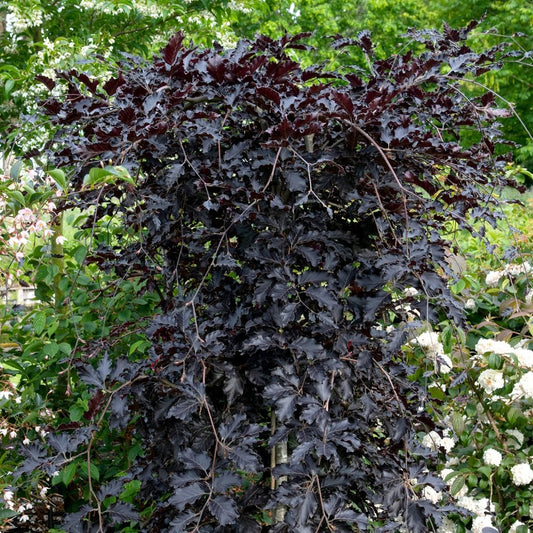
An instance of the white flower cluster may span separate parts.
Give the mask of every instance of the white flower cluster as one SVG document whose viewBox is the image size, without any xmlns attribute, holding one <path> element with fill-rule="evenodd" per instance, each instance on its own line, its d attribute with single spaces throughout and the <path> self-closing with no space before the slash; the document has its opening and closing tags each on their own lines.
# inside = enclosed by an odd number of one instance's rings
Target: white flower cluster
<svg viewBox="0 0 533 533">
<path fill-rule="evenodd" d="M 463 495 L 457 500 L 457 505 L 471 511 L 475 516 L 472 523 L 471 533 L 483 533 L 484 528 L 495 528 L 492 521 L 495 508 L 488 498 L 482 498 L 476 499 L 467 495 Z"/>
<path fill-rule="evenodd" d="M 511 393 L 511 399 L 516 400 L 522 398 L 533 399 L 533 372 L 529 371 L 521 377 L 519 381 L 515 384 L 513 389 Z"/>
<path fill-rule="evenodd" d="M 501 464 L 502 458 L 502 454 L 496 450 L 495 450 L 491 448 L 486 449 L 483 454 L 483 459 L 486 465 L 493 466 L 498 466 Z"/>
<path fill-rule="evenodd" d="M 523 273 L 527 274 L 532 271 L 532 267 L 530 263 L 526 262 L 518 265 L 514 264 L 507 265 L 504 269 L 495 271 L 489 271 L 485 279 L 485 283 L 489 286 L 497 286 L 501 278 L 505 276 L 516 276 Z"/>
<path fill-rule="evenodd" d="M 441 525 L 437 530 L 438 533 L 455 533 L 456 531 L 456 526 L 454 522 L 450 519 L 446 517 L 443 520 Z"/>
<path fill-rule="evenodd" d="M 514 356 L 518 362 L 519 366 L 526 368 L 533 368 L 533 350 L 525 348 L 520 344 L 516 346 L 512 346 L 508 343 L 504 341 L 499 341 L 492 339 L 488 339 L 480 338 L 475 346 L 475 350 L 478 356 L 482 356 L 488 353 L 492 353 L 500 355 Z"/>
<path fill-rule="evenodd" d="M 33 509 L 33 504 L 29 502 L 25 503 L 18 503 L 15 499 L 15 495 L 13 491 L 9 488 L 4 488 L 2 495 L 4 502 L 5 507 L 20 514 L 18 517 L 19 522 L 23 523 L 29 521 L 29 516 L 23 513 L 26 511 Z"/>
<path fill-rule="evenodd" d="M 36 7 L 22 10 L 17 6 L 12 5 L 8 9 L 6 16 L 6 32 L 13 34 L 18 34 L 23 33 L 31 27 L 38 27 L 42 25 L 44 20 L 42 11 Z"/>
<path fill-rule="evenodd" d="M 505 385 L 505 383 L 502 371 L 491 369 L 487 369 L 482 371 L 477 380 L 478 385 L 485 390 L 486 394 L 490 394 L 496 390 L 503 388 Z"/>
<path fill-rule="evenodd" d="M 420 347 L 431 357 L 435 365 L 438 365 L 441 374 L 446 374 L 450 372 L 453 366 L 453 364 L 449 356 L 445 354 L 443 345 L 440 341 L 437 333 L 430 331 L 425 331 L 412 340 L 410 344 Z"/>
<path fill-rule="evenodd" d="M 511 468 L 511 473 L 514 484 L 518 486 L 530 484 L 533 480 L 533 471 L 528 463 L 521 463 L 516 465 Z"/>
<path fill-rule="evenodd" d="M 446 436 L 442 437 L 435 431 L 431 431 L 423 437 L 422 441 L 422 445 L 432 450 L 438 450 L 441 446 L 448 453 L 452 450 L 455 445 L 455 441 L 453 438 Z"/>
<path fill-rule="evenodd" d="M 437 491 L 432 487 L 428 485 L 423 488 L 422 493 L 422 498 L 423 498 L 430 501 L 435 504 L 436 504 L 441 501 L 443 497 L 442 492 Z"/>
<path fill-rule="evenodd" d="M 497 531 L 493 524 L 492 520 L 492 516 L 488 514 L 477 516 L 473 519 L 471 530 L 471 533 L 485 533 L 489 529 L 490 531 L 495 530 Z"/>
</svg>

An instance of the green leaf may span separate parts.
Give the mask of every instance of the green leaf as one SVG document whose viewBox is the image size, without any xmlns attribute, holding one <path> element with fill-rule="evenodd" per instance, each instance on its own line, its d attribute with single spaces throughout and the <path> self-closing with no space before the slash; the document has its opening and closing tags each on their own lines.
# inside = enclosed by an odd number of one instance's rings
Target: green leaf
<svg viewBox="0 0 533 533">
<path fill-rule="evenodd" d="M 460 294 L 465 288 L 466 287 L 466 283 L 464 279 L 459 279 L 456 283 L 451 286 L 451 291 L 455 294 Z"/>
<path fill-rule="evenodd" d="M 63 342 L 58 345 L 60 351 L 65 354 L 69 356 L 72 350 L 71 346 L 69 343 Z"/>
<path fill-rule="evenodd" d="M 144 353 L 146 347 L 147 348 L 150 344 L 150 343 L 144 339 L 140 339 L 132 344 L 129 349 L 129 355 L 131 355 L 138 350 L 139 352 Z"/>
<path fill-rule="evenodd" d="M 62 478 L 63 483 L 67 486 L 70 484 L 73 479 L 75 475 L 78 464 L 75 462 L 71 462 L 63 469 Z"/>
<path fill-rule="evenodd" d="M 110 166 L 106 166 L 104 170 L 107 170 L 108 174 L 116 177 L 125 182 L 135 185 L 135 181 L 130 175 L 126 168 L 119 166 L 114 167 Z"/>
<path fill-rule="evenodd" d="M 96 480 L 94 481 L 99 481 L 100 473 L 99 475 L 99 470 L 95 464 L 94 463 L 90 463 L 90 475 L 91 479 Z"/>
<path fill-rule="evenodd" d="M 462 415 L 459 413 L 455 412 L 453 412 L 450 418 L 452 426 L 457 435 L 461 435 L 465 430 L 465 422 Z"/>
<path fill-rule="evenodd" d="M 490 466 L 485 465 L 478 467 L 478 472 L 481 472 L 485 477 L 489 479 L 492 473 L 492 470 Z"/>
<path fill-rule="evenodd" d="M 491 353 L 489 356 L 488 362 L 489 368 L 495 370 L 499 370 L 502 368 L 503 364 L 503 360 L 501 356 L 499 354 Z"/>
<path fill-rule="evenodd" d="M 446 353 L 450 353 L 452 349 L 453 345 L 453 333 L 452 328 L 449 324 L 443 328 L 443 329 L 441 333 L 441 338 L 445 354 Z"/>
<path fill-rule="evenodd" d="M 48 171 L 48 175 L 52 178 L 61 189 L 64 192 L 66 192 L 68 187 L 66 176 L 64 172 L 62 170 L 58 169 L 55 169 Z"/>
<path fill-rule="evenodd" d="M 21 206 L 25 206 L 25 200 L 24 196 L 20 191 L 16 190 L 8 190 L 7 192 L 6 190 L 6 195 L 11 199 L 13 200 Z"/>
<path fill-rule="evenodd" d="M 8 509 L 0 509 L 0 520 L 3 519 L 8 519 L 17 516 L 18 514 L 20 514 L 15 511 Z"/>
<path fill-rule="evenodd" d="M 69 410 L 70 420 L 74 422 L 79 422 L 88 408 L 87 401 L 85 400 L 79 399 L 74 405 L 70 406 Z"/>
<path fill-rule="evenodd" d="M 20 173 L 22 169 L 22 161 L 18 161 L 10 167 L 10 179 L 13 181 L 17 181 L 20 175 Z M 17 191 L 11 191 L 14 192 L 19 192 Z"/>
<path fill-rule="evenodd" d="M 8 97 L 9 97 L 15 85 L 15 83 L 13 79 L 9 79 L 7 80 L 6 81 L 4 87 L 5 96 Z"/>
<path fill-rule="evenodd" d="M 77 261 L 78 264 L 82 264 L 87 254 L 87 247 L 83 246 L 84 245 L 79 245 L 75 250 L 73 254 L 73 258 Z"/>
<path fill-rule="evenodd" d="M 519 418 L 522 414 L 521 410 L 515 407 L 516 406 L 511 406 L 507 414 L 507 420 L 508 420 L 510 424 L 515 424 Z"/>
<path fill-rule="evenodd" d="M 43 353 L 44 353 L 50 357 L 54 357 L 58 352 L 59 350 L 59 346 L 57 343 L 53 342 L 52 343 L 46 344 L 44 345 L 43 349 Z"/>
<path fill-rule="evenodd" d="M 46 313 L 43 311 L 41 311 L 34 315 L 33 320 L 33 324 L 34 330 L 37 335 L 40 335 L 44 330 L 46 326 Z"/>
<path fill-rule="evenodd" d="M 454 480 L 450 488 L 450 492 L 452 496 L 454 496 L 458 494 L 460 490 L 464 487 L 465 483 L 465 478 L 462 476 L 457 476 Z"/>
<path fill-rule="evenodd" d="M 129 503 L 133 503 L 134 498 L 136 497 L 140 490 L 141 486 L 141 482 L 138 480 L 134 480 L 129 482 L 124 485 L 124 489 L 120 495 L 120 499 L 125 502 Z"/>
</svg>

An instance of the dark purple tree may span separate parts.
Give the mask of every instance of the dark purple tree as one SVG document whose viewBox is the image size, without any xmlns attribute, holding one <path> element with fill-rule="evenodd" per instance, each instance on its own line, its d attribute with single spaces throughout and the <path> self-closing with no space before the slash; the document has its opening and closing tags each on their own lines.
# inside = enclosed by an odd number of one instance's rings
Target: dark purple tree
<svg viewBox="0 0 533 533">
<path fill-rule="evenodd" d="M 461 322 L 462 314 L 447 287 L 446 243 L 440 229 L 450 220 L 467 229 L 474 217 L 490 217 L 491 190 L 501 186 L 506 157 L 497 154 L 500 110 L 492 93 L 466 98 L 460 81 L 496 68 L 504 50 L 499 47 L 477 54 L 463 43 L 474 22 L 467 29 L 413 32 L 410 36 L 418 50 L 373 62 L 370 38 L 364 31 L 355 41 L 334 37 L 331 46 L 348 51 L 355 45 L 368 55 L 370 67 L 327 72 L 319 64 L 303 69 L 294 57 L 305 50 L 305 35 L 240 42 L 233 50 L 187 47 L 179 33 L 150 65 L 131 59 L 118 76 L 102 84 L 77 71 L 60 75 L 68 84 L 68 97 L 48 100 L 43 106 L 59 130 L 49 150 L 54 165 L 72 170 L 73 206 L 97 206 L 95 217 L 120 216 L 126 228 L 138 230 L 140 240 L 133 245 L 112 244 L 89 258 L 105 268 L 146 279 L 161 292 L 163 309 L 146 332 L 153 344 L 150 358 L 140 363 L 104 359 L 96 369 L 83 358 L 78 365 L 80 378 L 96 390 L 112 380 L 130 382 L 108 406 L 114 428 L 133 427 L 142 438 L 144 454 L 133 462 L 126 477 L 142 480 L 142 497 L 155 505 L 145 531 L 260 531 L 269 513 L 277 519 L 268 531 L 394 531 L 401 521 L 410 532 L 429 531 L 451 507 L 439 507 L 419 497 L 410 479 L 442 489 L 445 483 L 432 474 L 431 453 L 416 442 L 415 432 L 432 428 L 423 387 L 409 378 L 412 371 L 399 350 L 408 333 L 406 313 L 391 296 L 413 286 L 425 295 L 424 301 L 409 300 L 423 320 L 436 321 L 442 314 Z M 97 188 L 82 186 L 87 170 L 102 163 L 127 167 L 137 184 L 109 183 Z M 85 521 L 98 523 L 93 506 L 87 504 L 68 518 L 65 527 L 72 532 Z M 135 517 L 134 509 L 98 517 L 112 524 Z M 286 462 L 271 462 L 271 450 L 282 443 L 288 451 Z M 391 334 L 382 330 L 392 312 L 396 316 Z"/>
</svg>

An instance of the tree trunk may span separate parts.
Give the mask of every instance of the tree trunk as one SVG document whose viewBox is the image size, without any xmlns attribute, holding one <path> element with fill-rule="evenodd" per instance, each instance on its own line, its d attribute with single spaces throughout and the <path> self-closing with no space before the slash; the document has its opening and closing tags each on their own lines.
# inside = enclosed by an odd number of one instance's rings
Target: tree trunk
<svg viewBox="0 0 533 533">
<path fill-rule="evenodd" d="M 271 489 L 274 490 L 278 489 L 281 484 L 286 480 L 286 476 L 280 476 L 279 478 L 275 478 L 273 472 L 274 468 L 278 465 L 288 463 L 288 452 L 287 441 L 281 441 L 273 446 L 271 453 L 271 467 L 272 471 L 271 480 Z M 286 513 L 286 507 L 282 505 L 277 505 L 273 514 L 273 523 L 278 523 L 283 521 Z M 276 417 L 274 411 L 272 411 L 271 418 L 271 429 L 273 435 L 276 429 Z"/>
</svg>

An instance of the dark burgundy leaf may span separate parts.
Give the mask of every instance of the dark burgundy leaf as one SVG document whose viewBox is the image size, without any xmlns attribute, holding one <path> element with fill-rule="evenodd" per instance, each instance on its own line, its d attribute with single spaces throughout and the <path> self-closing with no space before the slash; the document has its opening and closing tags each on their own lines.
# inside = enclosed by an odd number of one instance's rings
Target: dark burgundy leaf
<svg viewBox="0 0 533 533">
<path fill-rule="evenodd" d="M 56 82 L 52 79 L 46 76 L 42 75 L 38 75 L 34 77 L 36 80 L 41 82 L 51 91 L 56 86 Z"/>
<path fill-rule="evenodd" d="M 257 88 L 257 92 L 262 96 L 263 96 L 269 100 L 273 101 L 277 106 L 279 106 L 281 102 L 281 98 L 279 93 L 273 89 L 265 86 Z"/>
<path fill-rule="evenodd" d="M 171 37 L 168 44 L 164 47 L 161 53 L 163 59 L 167 65 L 171 66 L 175 63 L 178 53 L 182 48 L 182 44 L 184 39 L 184 35 L 182 32 L 178 32 L 178 33 Z"/>
<path fill-rule="evenodd" d="M 224 526 L 235 523 L 239 515 L 234 501 L 226 496 L 219 495 L 217 496 L 209 502 L 209 510 L 220 525 Z"/>
<path fill-rule="evenodd" d="M 180 511 L 184 510 L 185 506 L 193 503 L 203 496 L 207 495 L 209 491 L 207 485 L 201 482 L 196 482 L 181 488 L 177 488 L 167 502 L 175 507 Z"/>
</svg>

